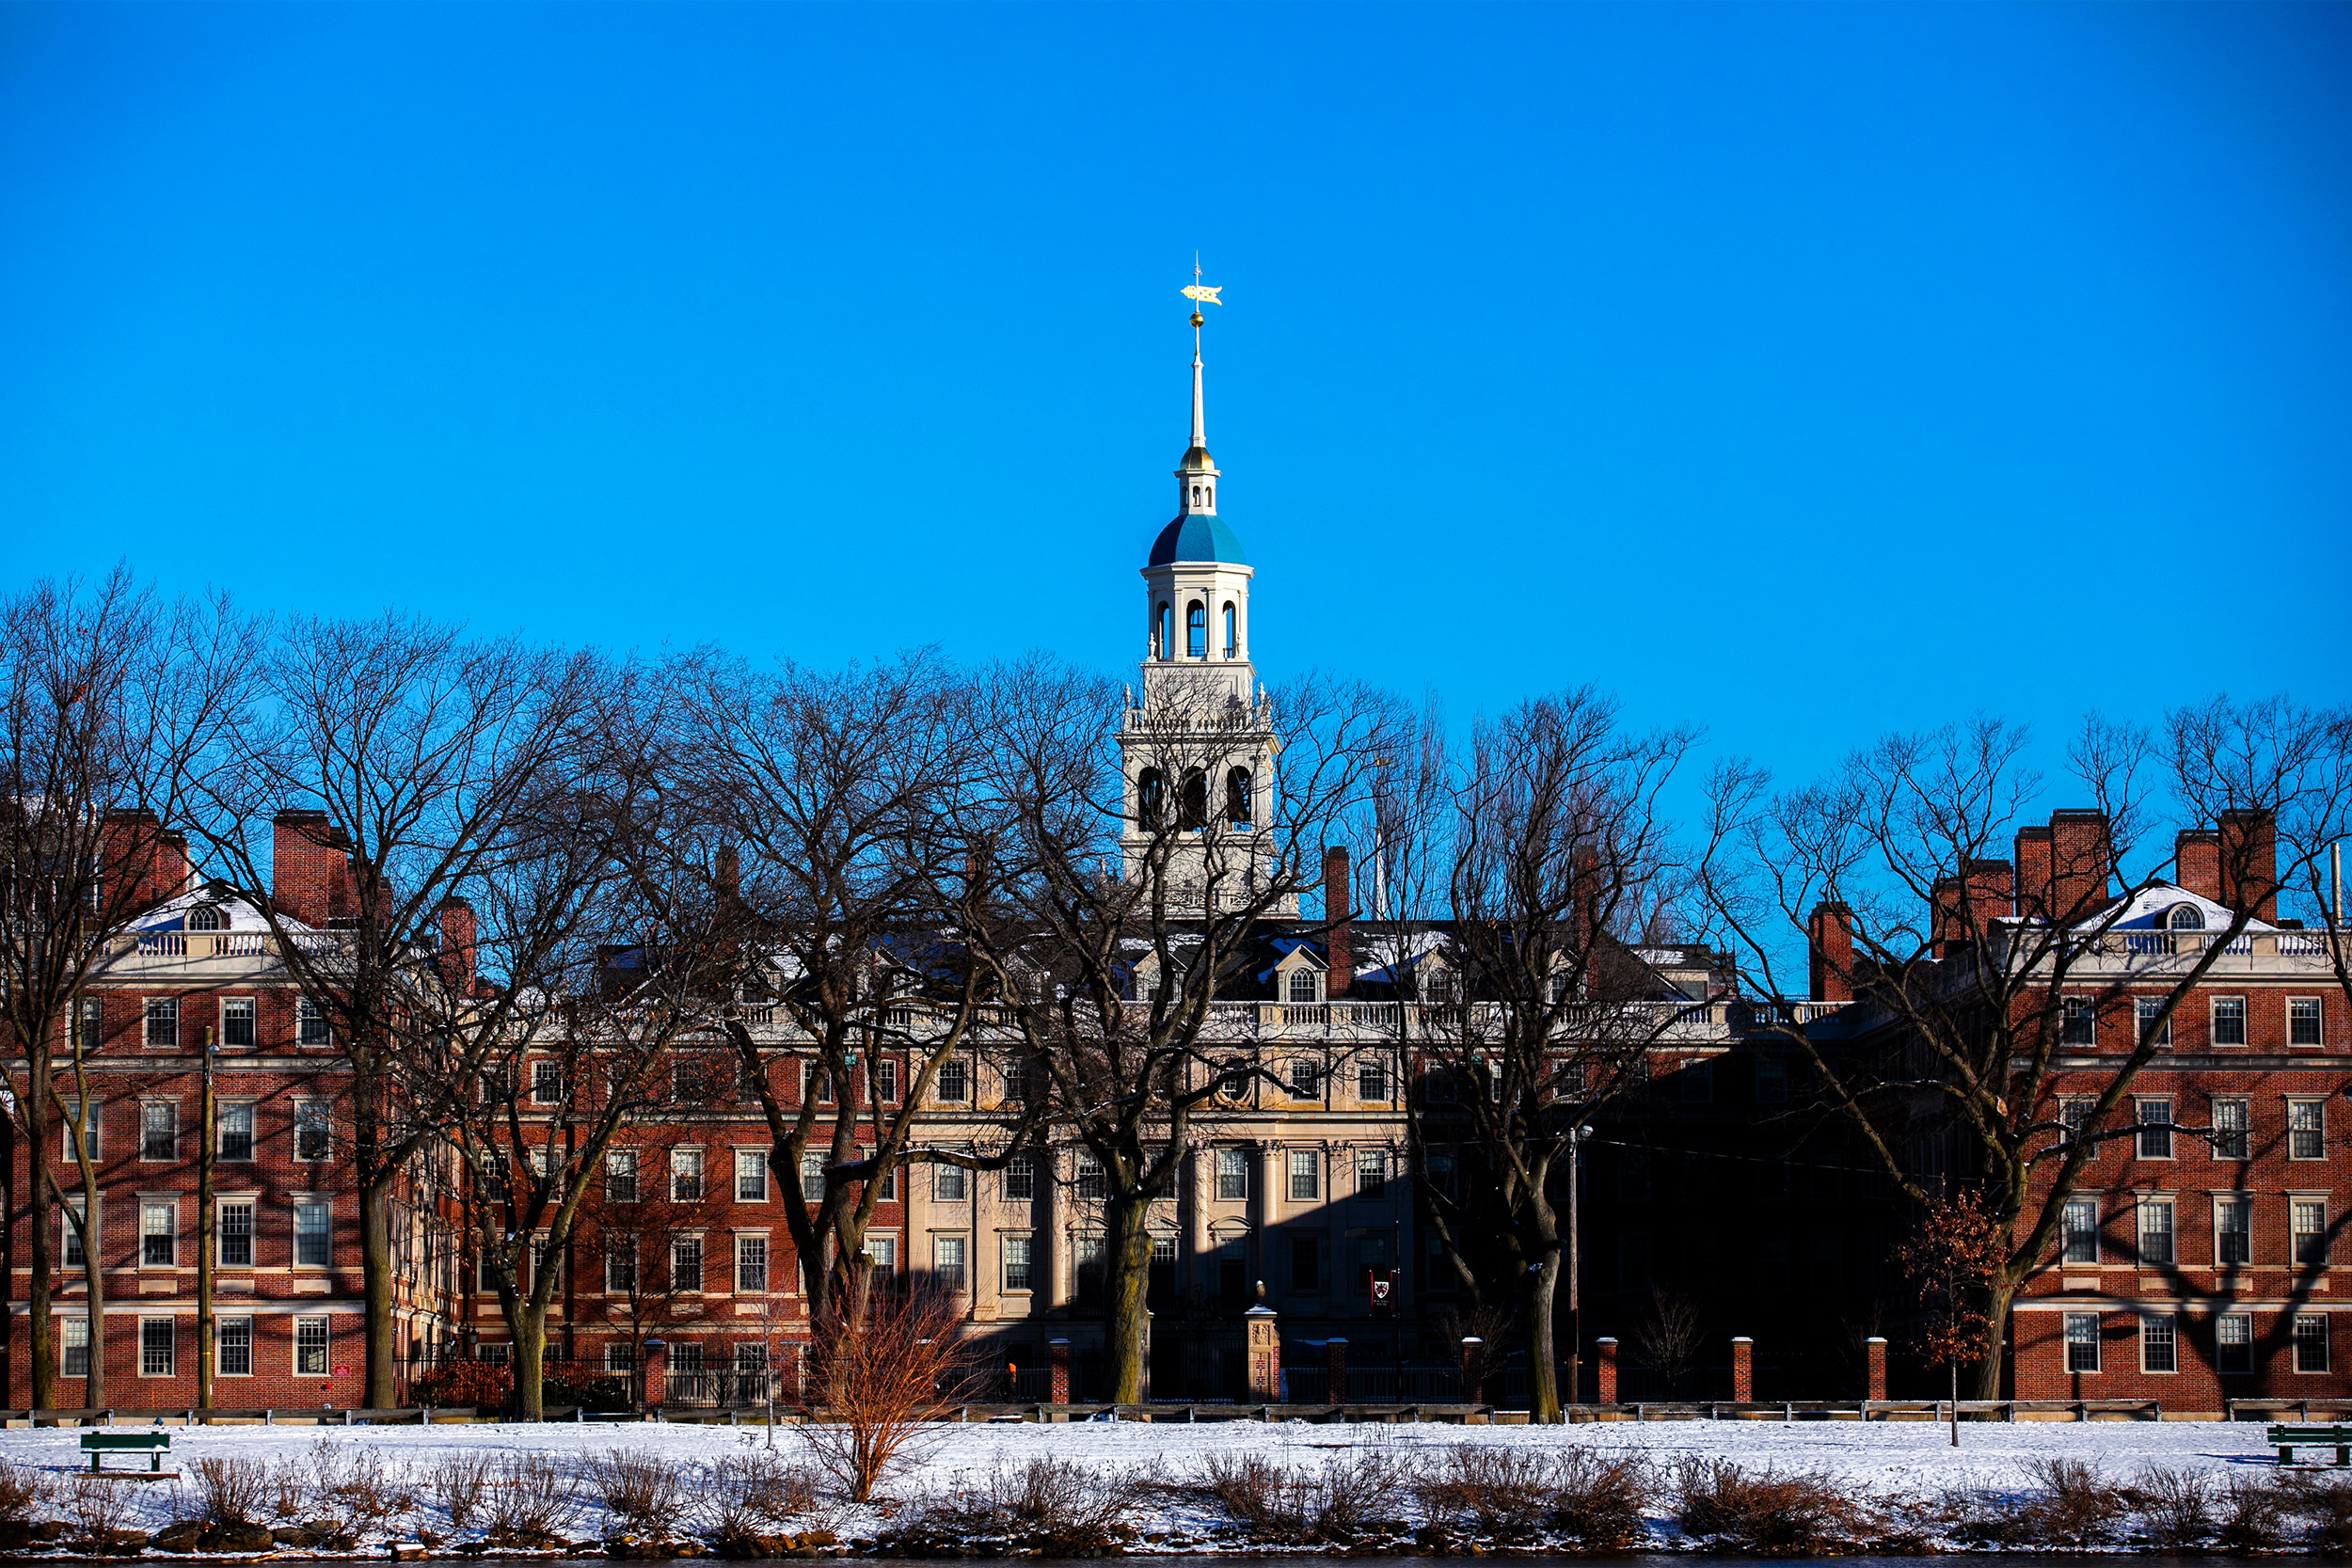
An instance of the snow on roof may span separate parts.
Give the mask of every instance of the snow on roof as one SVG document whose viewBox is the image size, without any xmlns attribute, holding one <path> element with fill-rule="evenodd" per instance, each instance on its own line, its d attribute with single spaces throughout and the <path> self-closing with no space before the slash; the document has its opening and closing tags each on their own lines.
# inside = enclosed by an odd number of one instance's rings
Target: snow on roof
<svg viewBox="0 0 2352 1568">
<path fill-rule="evenodd" d="M 1402 933 L 1403 952 L 1397 952 L 1398 935 L 1383 934 L 1367 940 L 1362 945 L 1388 956 L 1385 961 L 1373 962 L 1355 968 L 1356 978 L 1385 982 L 1392 977 L 1390 973 L 1391 965 L 1408 969 L 1428 958 L 1441 953 L 1449 940 L 1444 932 L 1427 927 Z"/>
<path fill-rule="evenodd" d="M 136 920 L 131 928 L 143 932 L 185 931 L 190 911 L 201 906 L 216 912 L 221 921 L 211 929 L 235 931 L 265 931 L 270 927 L 255 904 L 215 884 L 180 895 Z M 291 932 L 310 932 L 315 927 L 282 915 L 280 925 Z"/>
<path fill-rule="evenodd" d="M 2195 908 L 2201 917 L 2201 929 L 2225 929 L 2235 917 L 2235 912 L 2227 907 L 2172 884 L 2157 882 L 2132 895 L 2122 912 L 2109 925 L 2108 929 L 2158 928 L 2171 926 L 2174 911 L 2185 905 Z M 2272 932 L 2279 927 L 2257 919 L 2249 919 L 2246 928 L 2249 932 Z"/>
</svg>

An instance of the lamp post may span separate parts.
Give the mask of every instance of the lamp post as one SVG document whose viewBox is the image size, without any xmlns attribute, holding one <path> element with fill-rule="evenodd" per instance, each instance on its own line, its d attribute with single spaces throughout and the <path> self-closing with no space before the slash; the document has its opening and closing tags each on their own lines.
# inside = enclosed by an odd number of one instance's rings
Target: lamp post
<svg viewBox="0 0 2352 1568">
<path fill-rule="evenodd" d="M 1581 1402 L 1581 1264 L 1580 1227 L 1581 1166 L 1583 1147 L 1593 1134 L 1593 1128 L 1587 1123 L 1575 1128 L 1568 1154 L 1568 1198 L 1569 1219 L 1566 1241 L 1567 1305 L 1567 1396 L 1564 1403 L 1569 1406 Z"/>
<path fill-rule="evenodd" d="M 215 1313 L 215 1206 L 213 1195 L 215 1155 L 216 1151 L 215 1070 L 217 1044 L 215 1027 L 204 1028 L 200 1070 L 199 1147 L 198 1164 L 198 1376 L 197 1405 L 207 1412 L 213 1406 L 216 1354 L 216 1324 Z"/>
</svg>

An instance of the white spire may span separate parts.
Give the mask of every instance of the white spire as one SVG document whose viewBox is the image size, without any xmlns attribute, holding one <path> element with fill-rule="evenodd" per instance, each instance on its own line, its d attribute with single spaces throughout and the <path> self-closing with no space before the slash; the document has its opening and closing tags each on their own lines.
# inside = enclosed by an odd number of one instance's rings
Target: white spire
<svg viewBox="0 0 2352 1568">
<path fill-rule="evenodd" d="M 1217 296 L 1221 288 L 1203 285 L 1197 253 L 1193 283 L 1179 292 L 1194 303 L 1189 322 L 1195 333 L 1195 352 L 1192 367 L 1192 417 L 1189 445 L 1184 461 L 1177 471 L 1180 483 L 1180 510 L 1184 513 L 1216 513 L 1215 484 L 1217 473 L 1206 451 L 1203 380 L 1200 336 L 1204 319 L 1200 308 L 1207 303 L 1222 303 Z"/>
<path fill-rule="evenodd" d="M 1192 447 L 1205 450 L 1202 362 L 1200 353 L 1199 322 L 1201 318 L 1195 312 L 1196 350 L 1192 367 L 1192 411 L 1190 443 Z"/>
</svg>

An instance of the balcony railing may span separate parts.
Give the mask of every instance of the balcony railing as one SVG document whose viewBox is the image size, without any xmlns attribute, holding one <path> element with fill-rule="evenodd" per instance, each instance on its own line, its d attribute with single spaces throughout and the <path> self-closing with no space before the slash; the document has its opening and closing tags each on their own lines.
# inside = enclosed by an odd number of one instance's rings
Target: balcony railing
<svg viewBox="0 0 2352 1568">
<path fill-rule="evenodd" d="M 273 931 L 143 931 L 125 934 L 109 943 L 109 957 L 166 958 L 187 960 L 277 957 L 282 942 Z M 337 932 L 291 933 L 284 942 L 308 954 L 330 954 L 344 948 L 349 939 Z"/>
</svg>

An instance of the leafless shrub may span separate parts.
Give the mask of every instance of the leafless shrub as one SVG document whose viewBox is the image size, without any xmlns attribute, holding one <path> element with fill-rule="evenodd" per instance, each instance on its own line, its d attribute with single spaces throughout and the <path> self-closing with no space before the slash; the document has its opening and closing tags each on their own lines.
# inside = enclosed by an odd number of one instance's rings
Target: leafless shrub
<svg viewBox="0 0 2352 1568">
<path fill-rule="evenodd" d="M 998 1465 L 979 1485 L 963 1485 L 924 1500 L 906 1521 L 905 1535 L 926 1545 L 978 1539 L 1005 1539 L 1020 1551 L 1051 1557 L 1097 1556 L 1116 1551 L 1126 1536 L 1125 1522 L 1136 1505 L 1138 1489 L 1127 1476 L 1108 1476 L 1075 1462 L 1042 1455 L 1012 1467 Z"/>
<path fill-rule="evenodd" d="M 1354 1539 L 1392 1511 L 1409 1480 L 1403 1467 L 1386 1454 L 1370 1452 L 1330 1458 L 1318 1472 L 1294 1471 L 1258 1455 L 1212 1454 L 1203 1461 L 1203 1484 L 1235 1520 L 1263 1535 L 1283 1540 L 1336 1542 Z"/>
<path fill-rule="evenodd" d="M 508 1453 L 494 1463 L 486 1479 L 481 1508 L 486 1540 L 498 1545 L 545 1545 L 556 1543 L 579 1513 L 576 1479 L 553 1459 L 544 1454 Z"/>
<path fill-rule="evenodd" d="M 2042 1457 L 2027 1461 L 2026 1468 L 2042 1488 L 2042 1495 L 2026 1505 L 2019 1522 L 2033 1544 L 2088 1546 L 2106 1542 L 2127 1505 L 2121 1493 L 2096 1468 L 2084 1461 L 2064 1457 Z"/>
<path fill-rule="evenodd" d="M 926 1446 L 925 1427 L 943 1399 L 954 1399 L 974 1370 L 976 1351 L 964 1335 L 961 1316 L 951 1293 L 918 1287 L 899 1295 L 877 1292 L 866 1301 L 862 1315 L 840 1315 L 813 1362 L 823 1418 L 795 1429 L 818 1465 L 839 1484 L 850 1502 L 866 1504 L 883 1477 Z"/>
<path fill-rule="evenodd" d="M 2217 1544 L 2225 1552 L 2274 1551 L 2286 1541 L 2289 1511 L 2284 1494 L 2270 1479 L 2233 1474 L 2222 1480 L 2217 1497 Z"/>
<path fill-rule="evenodd" d="M 2166 1547 L 2187 1547 L 2202 1542 L 2213 1530 L 2214 1486 L 2211 1477 L 2200 1471 L 2154 1465 L 2143 1471 L 2137 1480 L 2137 1505 L 2151 1543 Z"/>
<path fill-rule="evenodd" d="M 776 1453 L 756 1449 L 721 1458 L 706 1469 L 697 1470 L 684 1480 L 689 1495 L 687 1512 L 719 1543 L 743 1548 L 739 1555 L 756 1555 L 755 1539 L 761 1532 L 815 1508 L 822 1474 L 807 1466 L 791 1464 Z"/>
<path fill-rule="evenodd" d="M 1211 1453 L 1202 1460 L 1201 1478 L 1207 1490 L 1236 1522 L 1260 1529 L 1290 1522 L 1285 1507 L 1289 1472 L 1282 1466 L 1258 1453 Z"/>
<path fill-rule="evenodd" d="M 1727 1459 L 1689 1459 L 1677 1465 L 1673 1474 L 1677 1523 L 1690 1536 L 1717 1538 L 1739 1550 L 1814 1554 L 1851 1545 L 1874 1532 L 1876 1513 L 1843 1494 L 1825 1476 L 1752 1470 Z"/>
<path fill-rule="evenodd" d="M 0 1521 L 13 1522 L 24 1520 L 52 1494 L 53 1484 L 50 1478 L 41 1472 L 13 1463 L 0 1462 Z"/>
<path fill-rule="evenodd" d="M 1636 1323 L 1631 1335 L 1632 1347 L 1643 1362 L 1658 1371 L 1671 1394 L 1679 1392 L 1684 1379 L 1696 1362 L 1704 1342 L 1704 1328 L 1697 1301 L 1683 1292 L 1653 1287 L 1649 1311 Z"/>
<path fill-rule="evenodd" d="M 78 1472 L 63 1484 L 59 1499 L 76 1542 L 90 1546 L 110 1544 L 131 1513 L 129 1488 L 139 1483 L 125 1483 L 115 1478 Z"/>
<path fill-rule="evenodd" d="M 382 1454 L 373 1447 L 321 1438 L 303 1458 L 303 1511 L 308 1524 L 331 1541 L 348 1545 L 389 1518 L 414 1506 L 413 1493 L 404 1480 L 387 1469 Z"/>
<path fill-rule="evenodd" d="M 673 1461 L 644 1450 L 616 1449 L 585 1461 L 583 1477 L 597 1493 L 611 1516 L 632 1528 L 665 1534 L 677 1518 L 684 1489 L 680 1471 Z"/>
<path fill-rule="evenodd" d="M 210 1522 L 249 1525 L 261 1520 L 270 1490 L 271 1473 L 269 1466 L 255 1459 L 209 1456 L 193 1460 L 188 1468 L 195 1481 L 200 1516 Z"/>
<path fill-rule="evenodd" d="M 2002 1494 L 1971 1487 L 1949 1487 L 1941 1492 L 1928 1506 L 1927 1514 L 1957 1539 L 1972 1544 L 1999 1545 L 2029 1541 L 2030 1536 L 2024 1525 L 2024 1505 Z"/>
<path fill-rule="evenodd" d="M 2341 1550 L 2352 1548 L 2352 1478 L 2337 1475 L 2296 1475 L 2277 1489 L 2287 1510 L 2308 1523 L 2310 1545 Z"/>
<path fill-rule="evenodd" d="M 433 1502 L 444 1513 L 454 1529 L 467 1530 L 479 1514 L 495 1462 L 489 1453 L 461 1449 L 436 1462 L 424 1473 L 424 1488 Z"/>
<path fill-rule="evenodd" d="M 308 1486 L 306 1466 L 297 1459 L 280 1459 L 271 1468 L 268 1480 L 270 1511 L 274 1518 L 290 1521 L 298 1519 L 303 1513 Z"/>
<path fill-rule="evenodd" d="M 1559 1453 L 1551 1480 L 1552 1490 L 1545 1524 L 1586 1550 L 1615 1550 L 1629 1547 L 1644 1531 L 1645 1508 L 1656 1487 L 1649 1463 L 1638 1454 L 1612 1454 L 1579 1449 Z"/>
</svg>

